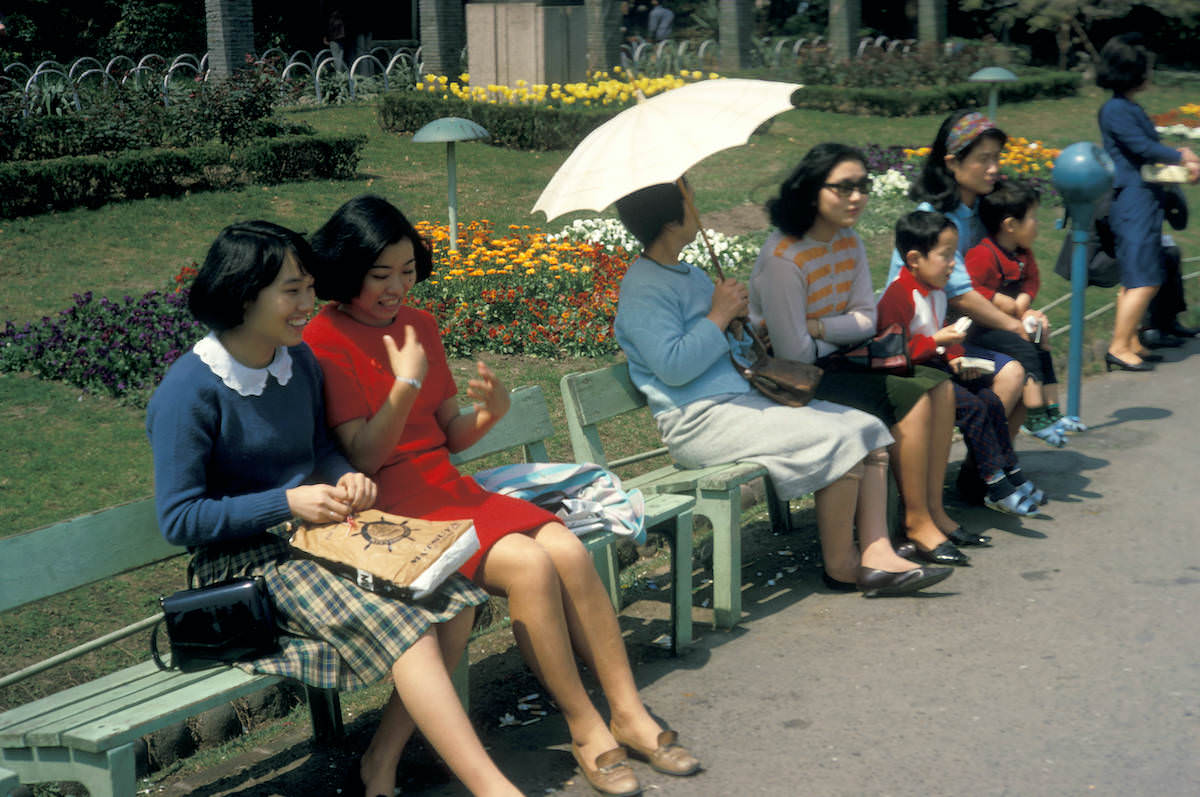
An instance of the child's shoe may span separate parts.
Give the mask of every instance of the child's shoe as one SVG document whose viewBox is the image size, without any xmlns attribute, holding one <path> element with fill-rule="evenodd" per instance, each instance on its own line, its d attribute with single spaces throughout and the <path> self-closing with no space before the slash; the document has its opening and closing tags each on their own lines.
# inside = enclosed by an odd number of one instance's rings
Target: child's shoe
<svg viewBox="0 0 1200 797">
<path fill-rule="evenodd" d="M 1038 438 L 1055 448 L 1060 448 L 1066 445 L 1067 439 L 1065 434 L 1052 419 L 1046 407 L 1029 408 L 1026 423 L 1020 427 L 1022 432 Z"/>
<path fill-rule="evenodd" d="M 1060 410 L 1057 404 L 1051 404 L 1047 406 L 1047 412 L 1049 416 L 1060 430 L 1065 434 L 1080 432 L 1084 432 L 1089 429 L 1078 416 L 1063 415 Z"/>
<path fill-rule="evenodd" d="M 1029 498 L 1037 505 L 1045 505 L 1048 500 L 1044 492 L 1035 486 L 1031 481 L 1026 478 L 1019 467 L 1006 471 L 1006 477 L 1016 488 L 1021 495 Z"/>
<path fill-rule="evenodd" d="M 1028 496 L 1022 495 L 1020 491 L 1006 476 L 988 485 L 988 495 L 984 497 L 984 503 L 988 508 L 1005 513 L 1023 517 L 1035 516 L 1039 514 L 1038 505 Z"/>
</svg>

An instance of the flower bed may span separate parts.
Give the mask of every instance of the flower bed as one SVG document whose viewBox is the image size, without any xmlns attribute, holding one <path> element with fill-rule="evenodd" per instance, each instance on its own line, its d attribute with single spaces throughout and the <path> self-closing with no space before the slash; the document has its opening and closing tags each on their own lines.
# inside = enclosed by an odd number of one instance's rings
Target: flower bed
<svg viewBox="0 0 1200 797">
<path fill-rule="evenodd" d="M 1200 138 L 1200 104 L 1187 104 L 1160 114 L 1152 115 L 1151 118 L 1160 134 L 1181 136 L 1189 138 Z"/>
<path fill-rule="evenodd" d="M 463 73 L 455 80 L 443 75 L 426 74 L 415 89 L 447 99 L 454 98 L 468 102 L 561 108 L 576 105 L 585 107 L 600 106 L 624 106 L 632 103 L 638 91 L 647 97 L 694 82 L 706 79 L 705 72 L 685 70 L 655 78 L 633 75 L 616 66 L 611 71 L 594 72 L 590 81 L 564 84 L 530 84 L 523 80 L 518 80 L 515 87 L 494 84 L 471 86 L 469 73 Z M 717 79 L 720 75 L 709 72 L 707 79 Z"/>
</svg>

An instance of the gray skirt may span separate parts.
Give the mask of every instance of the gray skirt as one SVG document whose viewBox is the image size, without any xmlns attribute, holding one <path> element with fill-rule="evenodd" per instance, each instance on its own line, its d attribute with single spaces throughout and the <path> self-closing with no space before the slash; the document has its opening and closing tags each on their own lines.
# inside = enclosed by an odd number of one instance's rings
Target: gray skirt
<svg viewBox="0 0 1200 797">
<path fill-rule="evenodd" d="M 656 416 L 659 432 L 674 461 L 686 467 L 698 467 L 743 460 L 758 463 L 767 468 L 780 498 L 793 500 L 835 482 L 871 451 L 890 445 L 894 441 L 884 423 L 862 411 L 816 399 L 804 407 L 796 408 L 781 405 L 756 392 L 726 394 L 698 400 Z"/>
</svg>

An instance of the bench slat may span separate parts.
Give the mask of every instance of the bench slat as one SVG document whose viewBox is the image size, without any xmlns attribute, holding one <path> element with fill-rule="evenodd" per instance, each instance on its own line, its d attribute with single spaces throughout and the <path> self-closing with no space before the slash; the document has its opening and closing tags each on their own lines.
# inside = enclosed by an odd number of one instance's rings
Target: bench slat
<svg viewBox="0 0 1200 797">
<path fill-rule="evenodd" d="M 22 738 L 25 743 L 45 746 L 61 744 L 62 734 L 83 724 L 97 721 L 132 704 L 150 701 L 213 678 L 218 674 L 234 669 L 225 667 L 193 673 L 167 672 L 161 671 L 150 661 L 121 672 L 126 674 L 122 684 L 104 689 L 81 690 L 66 700 L 61 699 L 66 693 L 51 695 L 30 705 L 41 704 L 39 711 L 20 722 L 9 724 L 3 730 L 4 739 L 0 744 L 11 746 L 10 739 Z M 241 671 L 237 670 L 242 678 L 252 678 Z"/>
<path fill-rule="evenodd" d="M 508 413 L 480 440 L 468 449 L 451 455 L 451 463 L 457 466 L 493 454 L 517 447 L 525 449 L 526 461 L 545 461 L 549 458 L 545 448 L 544 440 L 553 436 L 554 430 L 545 398 L 539 385 L 515 389 L 510 393 L 511 407 Z M 463 414 L 472 412 L 472 408 L 463 408 Z"/>
<path fill-rule="evenodd" d="M 0 562 L 20 562 L 20 567 L 0 567 L 0 612 L 86 584 L 184 553 L 186 549 L 168 544 L 158 530 L 153 500 L 147 499 L 42 528 L 0 539 Z"/>
<path fill-rule="evenodd" d="M 23 738 L 23 733 L 11 729 L 47 713 L 62 705 L 69 705 L 87 700 L 106 691 L 120 689 L 158 670 L 151 660 L 104 676 L 98 679 L 81 684 L 11 709 L 0 714 L 0 746 L 20 746 Z"/>
<path fill-rule="evenodd" d="M 129 742 L 175 722 L 276 684 L 285 679 L 275 676 L 249 674 L 235 667 L 225 667 L 206 672 L 204 679 L 184 685 L 180 684 L 153 697 L 144 697 L 131 702 L 99 719 L 93 719 L 61 734 L 62 741 L 70 746 L 93 752 L 100 752 Z"/>
</svg>

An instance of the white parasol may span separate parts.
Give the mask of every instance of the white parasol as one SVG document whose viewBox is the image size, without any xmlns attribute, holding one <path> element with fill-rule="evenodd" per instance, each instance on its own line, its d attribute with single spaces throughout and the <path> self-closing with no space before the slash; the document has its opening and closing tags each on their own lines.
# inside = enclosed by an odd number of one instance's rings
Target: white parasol
<svg viewBox="0 0 1200 797">
<path fill-rule="evenodd" d="M 801 85 L 749 79 L 713 79 L 690 84 L 655 96 L 625 110 L 589 134 L 559 168 L 536 202 L 532 212 L 544 211 L 548 221 L 569 212 L 579 210 L 603 210 L 619 198 L 649 185 L 673 182 L 696 163 L 717 151 L 744 144 L 763 122 L 792 107 L 791 96 Z"/>
</svg>

